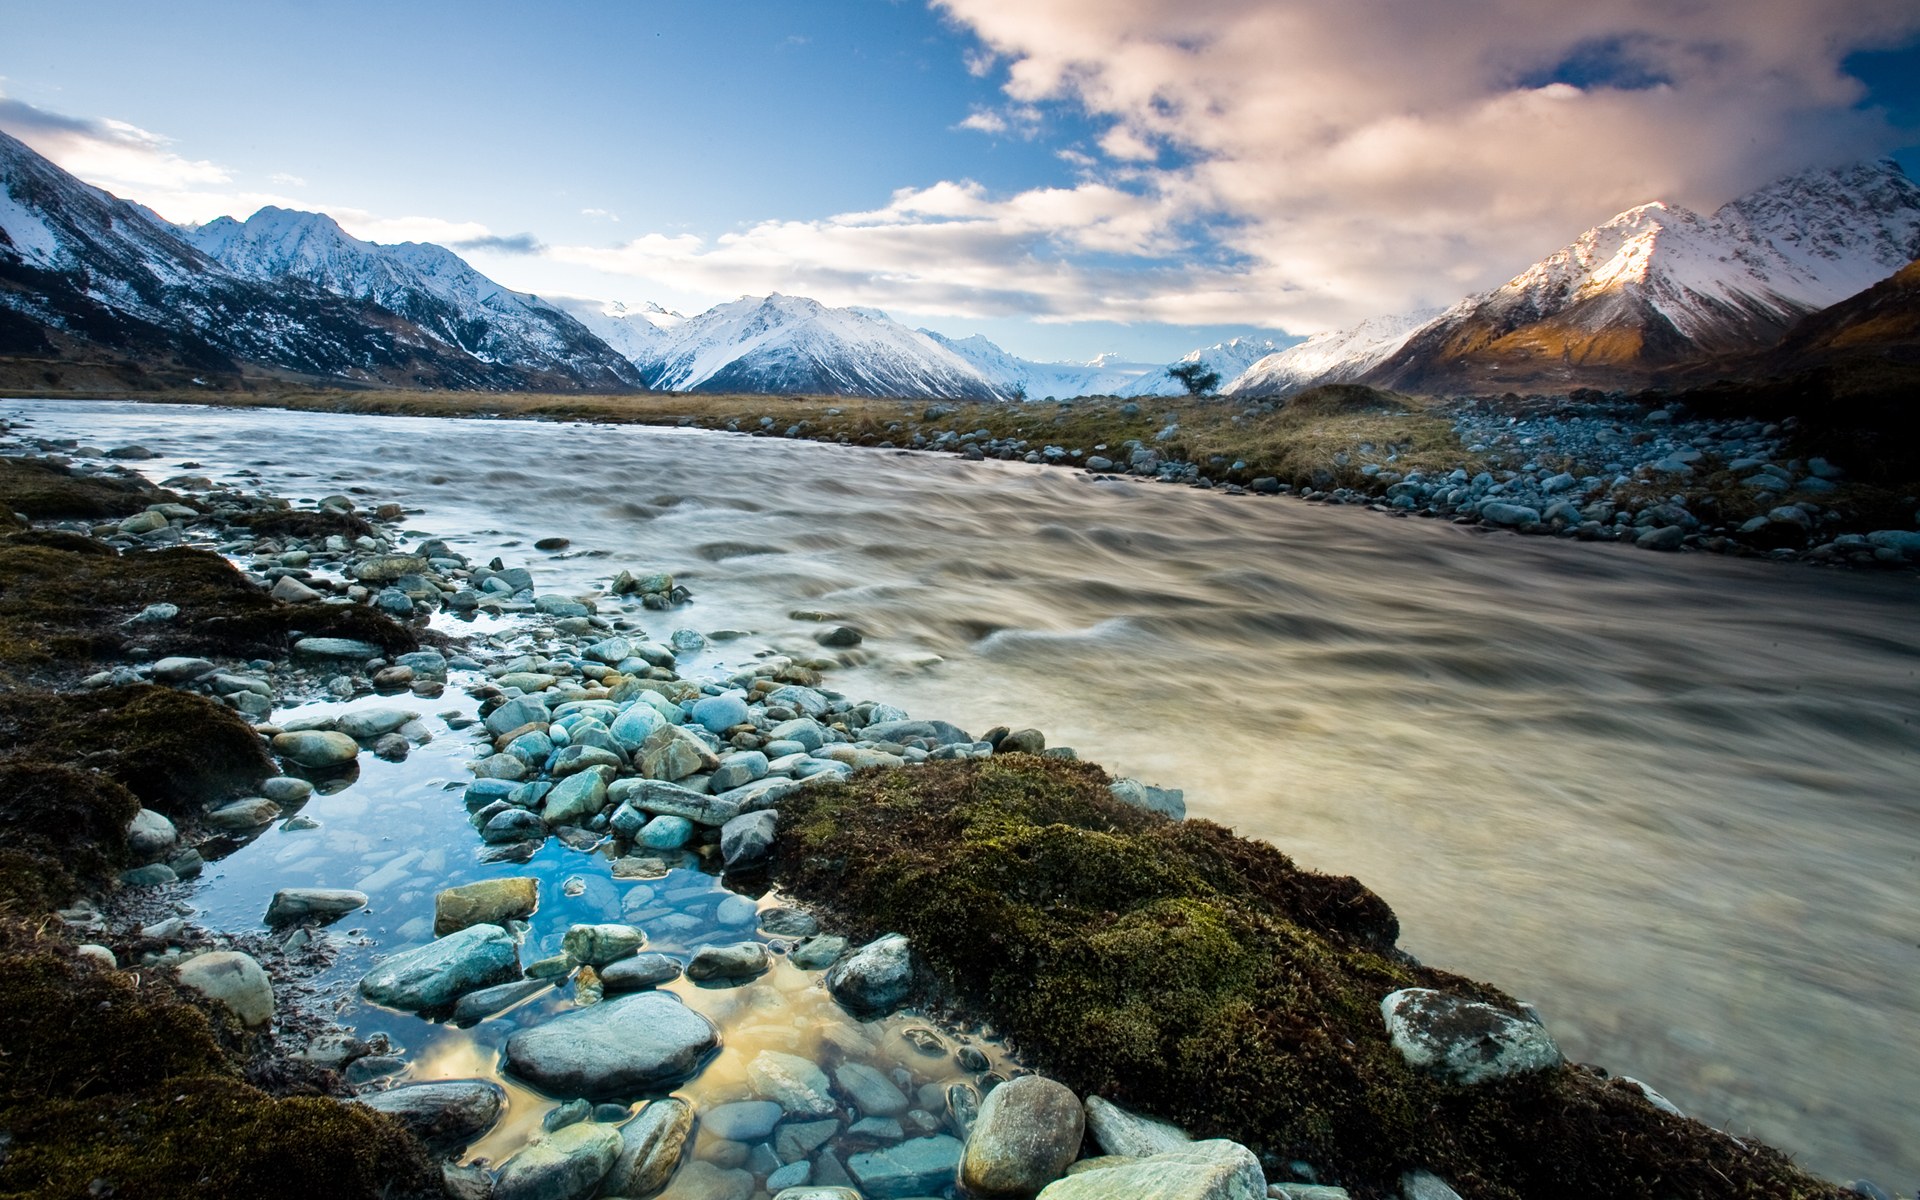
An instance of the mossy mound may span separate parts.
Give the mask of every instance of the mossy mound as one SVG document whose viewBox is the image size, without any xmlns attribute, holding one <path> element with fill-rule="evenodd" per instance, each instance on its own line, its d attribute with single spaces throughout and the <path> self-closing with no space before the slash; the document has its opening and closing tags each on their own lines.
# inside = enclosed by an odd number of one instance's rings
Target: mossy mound
<svg viewBox="0 0 1920 1200">
<path fill-rule="evenodd" d="M 327 536 L 340 535 L 350 540 L 371 533 L 373 526 L 356 514 L 325 511 L 284 509 L 242 515 L 235 522 L 262 537 L 297 538 L 308 541 L 323 541 Z"/>
<path fill-rule="evenodd" d="M 1372 413 L 1406 413 L 1414 410 L 1407 396 L 1359 384 L 1336 383 L 1317 386 L 1293 395 L 1285 401 L 1285 407 L 1297 415 L 1315 414 L 1322 415 Z"/>
<path fill-rule="evenodd" d="M 0 756 L 0 905 L 21 912 L 42 912 L 64 905 L 81 887 L 98 887 L 127 863 L 126 828 L 141 806 L 139 801 L 122 783 L 95 773 L 13 752 Z"/>
<path fill-rule="evenodd" d="M 0 543 L 0 662 L 8 672 L 73 670 L 118 657 L 136 641 L 154 655 L 181 654 L 246 658 L 284 654 L 294 633 L 370 641 L 392 654 L 418 649 L 418 640 L 406 626 L 363 606 L 317 604 L 293 605 L 276 600 L 217 554 L 189 547 L 119 553 L 103 543 L 69 534 L 39 532 L 13 535 Z M 158 601 L 176 604 L 181 612 L 170 622 L 133 627 L 124 622 Z"/>
<path fill-rule="evenodd" d="M 1083 1093 L 1096 1092 L 1178 1122 L 1198 1136 L 1229 1136 L 1279 1161 L 1303 1157 L 1367 1198 L 1391 1195 L 1402 1170 L 1432 1168 L 1476 1200 L 1838 1196 L 1834 1188 L 1799 1173 L 1780 1155 L 1658 1111 L 1633 1091 L 1575 1066 L 1466 1089 L 1412 1071 L 1389 1043 L 1378 1004 L 1391 990 L 1423 985 L 1513 1008 L 1513 1001 L 1488 986 L 1413 965 L 1391 947 L 1398 928 L 1387 905 L 1354 880 L 1304 872 L 1273 847 L 1244 840 L 1207 821 L 1172 822 L 1115 801 L 1096 766 L 1013 755 L 862 775 L 785 801 L 773 877 L 796 894 L 831 908 L 858 936 L 905 932 L 950 997 L 1008 1034 L 1031 1063 Z"/>
<path fill-rule="evenodd" d="M 127 790 L 147 807 L 172 815 L 196 814 L 209 802 L 255 788 L 260 780 L 276 772 L 257 734 L 236 713 L 201 696 L 152 685 L 141 684 L 74 694 L 22 692 L 0 694 L 0 742 L 12 747 L 12 761 L 36 760 L 51 767 L 97 772 L 106 780 Z"/>
<path fill-rule="evenodd" d="M 75 956 L 71 948 L 18 923 L 0 924 L 0 1047 L 0 1124 L 12 1137 L 0 1166 L 0 1198 L 117 1197 L 159 1200 L 265 1196 L 319 1200 L 442 1195 L 437 1176 L 419 1144 L 386 1117 L 321 1097 L 274 1098 L 244 1083 L 216 1022 L 167 980 L 99 969 Z"/>
<path fill-rule="evenodd" d="M 160 503 L 181 501 L 176 494 L 156 488 L 138 478 L 75 475 L 68 467 L 43 458 L 0 457 L 0 509 L 36 520 L 86 519 L 98 520 L 128 516 Z"/>
</svg>

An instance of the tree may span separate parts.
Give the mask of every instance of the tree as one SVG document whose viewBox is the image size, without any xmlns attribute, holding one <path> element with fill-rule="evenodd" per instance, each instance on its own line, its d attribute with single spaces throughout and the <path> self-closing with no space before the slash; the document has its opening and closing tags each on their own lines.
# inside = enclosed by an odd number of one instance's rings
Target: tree
<svg viewBox="0 0 1920 1200">
<path fill-rule="evenodd" d="M 1211 394 L 1221 381 L 1219 372 L 1210 368 L 1203 361 L 1190 361 L 1173 364 L 1167 368 L 1168 374 L 1182 383 L 1190 395 L 1199 396 Z"/>
</svg>

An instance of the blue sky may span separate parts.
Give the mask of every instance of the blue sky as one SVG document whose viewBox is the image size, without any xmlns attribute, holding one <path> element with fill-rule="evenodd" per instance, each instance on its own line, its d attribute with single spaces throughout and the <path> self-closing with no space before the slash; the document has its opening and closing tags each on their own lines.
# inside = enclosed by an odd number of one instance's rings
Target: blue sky
<svg viewBox="0 0 1920 1200">
<path fill-rule="evenodd" d="M 1105 350 L 1157 361 L 1227 336 L 1303 334 L 1458 296 L 1500 280 L 1618 209 L 1655 197 L 1709 208 L 1788 169 L 1895 151 L 1919 174 L 1920 6 L 1876 0 L 1707 0 L 1655 19 L 1636 0 L 1355 0 L 1336 15 L 1307 0 L 1134 0 L 1002 0 L 650 3 L 50 4 L 3 0 L 0 123 L 86 178 L 186 222 L 276 203 L 331 212 L 362 237 L 441 240 L 514 288 L 695 309 L 742 294 L 778 290 L 873 306 L 956 335 L 980 332 L 1029 357 L 1085 358 Z"/>
</svg>

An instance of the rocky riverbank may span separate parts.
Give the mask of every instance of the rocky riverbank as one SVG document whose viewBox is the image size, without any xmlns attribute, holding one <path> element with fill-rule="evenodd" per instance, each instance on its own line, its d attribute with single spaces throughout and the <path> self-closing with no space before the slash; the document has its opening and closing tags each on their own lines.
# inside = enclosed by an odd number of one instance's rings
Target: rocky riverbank
<svg viewBox="0 0 1920 1200">
<path fill-rule="evenodd" d="M 167 543 L 202 539 L 286 594 L 292 580 L 315 595 L 220 625 L 216 614 L 141 591 L 100 610 L 82 671 L 40 615 L 7 627 L 12 644 L 39 648 L 35 679 L 86 681 L 89 704 L 128 691 L 173 699 L 245 730 L 251 755 L 233 782 L 186 786 L 172 835 L 133 808 L 138 853 L 171 871 L 243 844 L 272 821 L 298 821 L 303 782 L 324 792 L 349 780 L 363 754 L 407 755 L 430 729 L 407 704 L 459 683 L 482 703 L 463 800 L 486 880 L 441 891 L 430 927 L 371 967 L 358 988 L 373 1003 L 448 1020 L 495 1040 L 506 1076 L 546 1098 L 538 1129 L 500 1164 L 446 1171 L 454 1194 L 689 1197 L 920 1196 L 965 1186 L 976 1195 L 1407 1196 L 1694 1194 L 1835 1195 L 1773 1155 L 1665 1113 L 1643 1090 L 1561 1062 L 1544 1031 L 1498 991 L 1421 968 L 1393 950 L 1393 915 L 1358 883 L 1300 872 L 1275 851 L 1182 816 L 1178 795 L 1102 775 L 1028 730 L 969 733 L 824 688 L 860 631 L 823 622 L 815 649 L 715 670 L 723 631 L 647 637 L 647 624 L 690 598 L 665 577 L 629 570 L 588 596 L 541 594 L 532 574 L 392 532 L 260 533 L 238 517 L 278 506 L 198 495 L 182 481 L 188 516 L 151 507 L 57 533 L 109 545 L 102 562 L 177 556 Z M 491 1080 L 412 1082 L 408 1056 L 314 1032 L 299 1051 L 451 1156 L 503 1121 L 502 1090 Z M 105 944 L 74 970 L 206 983 L 214 1022 L 259 1023 L 262 975 L 281 1006 L 295 965 L 187 930 L 160 927 L 147 945 Z M 365 903 L 350 889 L 286 889 L 267 907 L 279 947 L 327 946 L 327 924 Z M 414 651 L 427 613 L 452 609 L 526 618 L 536 634 Z M 186 1174 L 130 1175 L 129 1159 L 68 1156 L 130 1194 L 168 1195 Z M 275 704 L 309 695 L 368 698 L 343 714 L 270 725 Z M 325 643 L 306 645 L 324 610 L 402 616 Z M 170 638 L 169 626 L 201 637 L 243 628 L 248 659 Z M 569 856 L 566 879 L 521 873 L 556 846 Z M 339 496 L 290 518 L 366 517 Z M 25 1139 L 0 1170 L 53 1168 Z M 162 898 L 179 885 L 152 870 L 122 882 Z M 882 1015 L 910 1003 L 950 1011 L 953 1022 Z M 1130 1115 L 1109 1100 L 1176 1119 L 1184 1130 Z M 812 902 L 814 913 L 762 891 L 772 883 Z M 76 906 L 76 930 L 115 920 Z M 371 1194 L 340 1173 L 334 1194 Z M 699 1085 L 703 1102 L 658 1097 Z M 55 534 L 13 534 L 36 551 Z"/>
</svg>

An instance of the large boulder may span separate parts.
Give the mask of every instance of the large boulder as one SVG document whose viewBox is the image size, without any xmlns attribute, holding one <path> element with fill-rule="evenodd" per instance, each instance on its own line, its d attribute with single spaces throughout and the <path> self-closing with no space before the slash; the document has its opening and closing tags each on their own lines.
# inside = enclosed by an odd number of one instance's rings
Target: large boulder
<svg viewBox="0 0 1920 1200">
<path fill-rule="evenodd" d="M 840 960 L 827 972 L 826 982 L 829 990 L 841 1004 L 858 1015 L 869 1016 L 885 1015 L 903 1004 L 912 988 L 912 971 L 909 941 L 904 935 L 890 932 Z"/>
<path fill-rule="evenodd" d="M 392 955 L 376 965 L 360 981 L 360 991 L 370 1002 L 409 1011 L 421 1011 L 449 1006 L 465 993 L 518 978 L 520 972 L 516 942 L 502 927 L 491 924 L 475 924 L 414 949 Z"/>
<path fill-rule="evenodd" d="M 1085 1122 L 1080 1100 L 1071 1089 L 1038 1075 L 1018 1077 L 988 1092 L 966 1142 L 958 1177 L 969 1194 L 988 1200 L 1026 1200 L 1061 1175 L 1078 1156 Z"/>
<path fill-rule="evenodd" d="M 1544 1027 L 1490 1005 L 1430 989 L 1414 988 L 1397 991 L 1382 999 L 1381 1009 L 1392 1043 L 1409 1065 L 1445 1081 L 1468 1086 L 1514 1075 L 1552 1069 L 1564 1060 Z"/>
<path fill-rule="evenodd" d="M 1113 1165 L 1082 1171 L 1050 1184 L 1039 1193 L 1040 1200 L 1183 1200 L 1266 1200 L 1269 1191 L 1257 1158 L 1242 1145 L 1224 1140 L 1195 1142 L 1186 1148 L 1141 1159 L 1113 1159 Z"/>
<path fill-rule="evenodd" d="M 410 1084 L 358 1097 L 356 1102 L 394 1117 L 437 1154 L 457 1154 L 492 1128 L 506 1109 L 506 1093 L 499 1085 L 487 1080 L 467 1079 Z"/>
<path fill-rule="evenodd" d="M 1175 1125 L 1139 1115 L 1099 1097 L 1089 1095 L 1084 1104 L 1086 1128 L 1106 1155 L 1142 1158 L 1163 1153 L 1181 1151 L 1190 1146 L 1193 1139 Z"/>
<path fill-rule="evenodd" d="M 510 1073 L 555 1096 L 613 1100 L 672 1087 L 695 1074 L 719 1044 L 719 1032 L 712 1023 L 668 993 L 646 991 L 617 997 L 516 1032 L 506 1043 L 506 1068 Z"/>
</svg>

